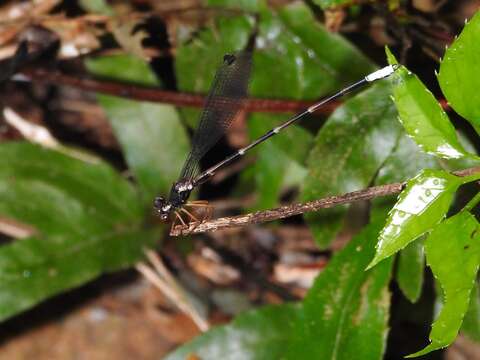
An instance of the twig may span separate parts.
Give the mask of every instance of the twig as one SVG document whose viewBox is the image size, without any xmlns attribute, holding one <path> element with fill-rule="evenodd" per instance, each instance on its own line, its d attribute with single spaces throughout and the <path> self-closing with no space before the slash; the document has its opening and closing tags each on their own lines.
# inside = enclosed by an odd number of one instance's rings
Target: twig
<svg viewBox="0 0 480 360">
<path fill-rule="evenodd" d="M 35 82 L 56 85 L 69 86 L 85 90 L 143 101 L 157 102 L 171 104 L 177 106 L 200 108 L 204 106 L 205 97 L 202 95 L 164 90 L 156 88 L 134 85 L 111 81 L 77 77 L 59 72 L 40 68 L 23 69 L 19 80 L 23 82 L 25 77 Z M 251 112 L 280 113 L 289 113 L 302 111 L 315 103 L 314 101 L 267 99 L 261 99 L 251 98 L 246 100 L 244 107 L 244 111 Z M 335 110 L 342 102 L 338 101 L 334 101 L 315 111 L 320 114 L 329 114 Z M 448 109 L 448 103 L 443 99 L 438 100 L 444 109 Z"/>
<path fill-rule="evenodd" d="M 137 263 L 135 267 L 148 281 L 156 287 L 174 304 L 182 311 L 191 317 L 200 330 L 204 332 L 209 329 L 209 323 L 202 317 L 191 303 L 186 295 L 185 291 L 174 278 L 167 269 L 158 255 L 153 250 L 145 250 L 145 254 L 150 261 L 153 267 L 149 266 L 146 262 Z"/>
<path fill-rule="evenodd" d="M 188 235 L 197 233 L 217 231 L 222 229 L 238 227 L 277 220 L 309 212 L 311 212 L 344 204 L 373 199 L 373 198 L 391 195 L 401 192 L 406 183 L 393 183 L 385 185 L 377 186 L 348 193 L 342 195 L 332 196 L 308 202 L 279 207 L 279 208 L 236 216 L 220 218 L 200 223 L 190 223 L 187 227 L 180 225 L 176 226 L 170 233 L 171 236 Z M 459 171 L 453 172 L 453 174 L 463 177 L 471 175 L 480 171 L 480 166 Z"/>
<path fill-rule="evenodd" d="M 177 106 L 182 106 L 200 108 L 204 106 L 205 97 L 201 95 L 164 90 L 156 88 L 127 84 L 118 82 L 77 77 L 65 74 L 58 71 L 53 71 L 41 68 L 29 68 L 22 71 L 22 75 L 34 82 L 75 87 L 84 90 L 107 94 L 144 101 L 158 102 L 171 104 Z M 245 110 L 249 112 L 263 112 L 284 113 L 295 112 L 306 109 L 314 103 L 313 101 L 282 100 L 262 99 L 255 99 L 251 98 L 246 101 L 245 106 Z M 339 106 L 339 102 L 334 102 L 318 111 L 328 114 L 332 112 L 335 108 Z"/>
</svg>

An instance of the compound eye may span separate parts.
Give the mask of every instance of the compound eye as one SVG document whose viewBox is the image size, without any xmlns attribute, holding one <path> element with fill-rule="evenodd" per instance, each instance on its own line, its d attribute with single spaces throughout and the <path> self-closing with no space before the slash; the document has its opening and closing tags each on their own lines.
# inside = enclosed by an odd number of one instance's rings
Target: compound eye
<svg viewBox="0 0 480 360">
<path fill-rule="evenodd" d="M 158 209 L 162 208 L 163 207 L 165 203 L 165 199 L 164 198 L 160 196 L 161 197 L 157 197 L 154 199 L 154 203 L 153 206 Z"/>
</svg>

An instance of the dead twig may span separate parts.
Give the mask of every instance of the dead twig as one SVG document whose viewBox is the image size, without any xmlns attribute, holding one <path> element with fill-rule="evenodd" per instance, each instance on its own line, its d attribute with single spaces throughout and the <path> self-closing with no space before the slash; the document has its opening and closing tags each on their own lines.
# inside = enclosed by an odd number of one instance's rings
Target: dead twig
<svg viewBox="0 0 480 360">
<path fill-rule="evenodd" d="M 166 103 L 178 106 L 182 106 L 198 108 L 203 108 L 205 97 L 201 95 L 164 90 L 157 88 L 133 85 L 118 82 L 77 77 L 65 74 L 58 71 L 55 71 L 39 68 L 24 69 L 21 73 L 23 78 L 29 79 L 33 82 L 75 87 L 83 90 L 90 91 L 123 97 L 136 100 Z M 313 101 L 282 100 L 268 99 L 257 99 L 249 98 L 245 104 L 245 110 L 249 112 L 262 112 L 285 113 L 295 112 L 306 109 L 314 103 Z M 331 113 L 340 104 L 336 102 L 322 108 L 319 112 L 327 114 Z"/>
<path fill-rule="evenodd" d="M 150 283 L 156 287 L 177 307 L 191 318 L 202 332 L 204 332 L 208 330 L 210 326 L 207 320 L 197 311 L 195 307 L 188 298 L 186 292 L 170 273 L 156 252 L 149 250 L 145 250 L 145 254 L 152 265 L 150 266 L 145 262 L 136 263 L 135 267 Z"/>
<path fill-rule="evenodd" d="M 332 196 L 308 202 L 284 206 L 274 209 L 230 217 L 220 218 L 200 223 L 191 223 L 187 226 L 179 225 L 172 229 L 170 236 L 188 235 L 198 233 L 217 231 L 223 229 L 250 225 L 277 220 L 309 212 L 364 200 L 368 200 L 379 197 L 397 194 L 401 192 L 406 183 L 393 183 L 391 184 L 376 186 L 348 193 L 342 195 Z M 480 172 L 480 166 L 459 171 L 453 172 L 453 174 L 463 177 Z"/>
<path fill-rule="evenodd" d="M 27 79 L 33 82 L 55 85 L 68 86 L 88 91 L 90 91 L 143 101 L 157 102 L 170 104 L 181 107 L 203 108 L 204 104 L 206 98 L 202 95 L 165 90 L 149 87 L 127 84 L 118 82 L 81 77 L 77 77 L 60 72 L 41 68 L 30 68 L 22 70 L 19 78 L 21 82 Z M 280 113 L 293 113 L 301 111 L 316 103 L 313 101 L 291 100 L 279 99 L 264 99 L 250 98 L 245 101 L 244 107 L 244 111 L 249 112 Z M 334 101 L 315 111 L 316 113 L 328 115 L 343 103 L 339 101 Z M 444 109 L 448 109 L 448 103 L 443 99 L 438 99 L 441 105 Z"/>
</svg>

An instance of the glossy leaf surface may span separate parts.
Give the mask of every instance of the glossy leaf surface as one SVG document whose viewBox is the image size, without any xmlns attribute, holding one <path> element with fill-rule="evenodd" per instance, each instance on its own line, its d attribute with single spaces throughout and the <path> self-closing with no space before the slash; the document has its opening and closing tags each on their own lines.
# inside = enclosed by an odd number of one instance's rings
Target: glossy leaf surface
<svg viewBox="0 0 480 360">
<path fill-rule="evenodd" d="M 480 226 L 474 216 L 467 212 L 461 212 L 436 226 L 425 242 L 425 249 L 427 262 L 443 290 L 444 294 L 444 304 L 432 327 L 430 336 L 431 343 L 425 348 L 409 357 L 419 356 L 447 346 L 453 342 L 461 326 L 463 317 L 468 308 L 471 290 L 474 285 L 479 265 L 480 255 Z"/>
<path fill-rule="evenodd" d="M 82 284 L 105 272 L 127 267 L 141 258 L 142 248 L 155 240 L 155 231 L 142 229 L 144 213 L 134 188 L 108 165 L 102 162 L 91 164 L 27 143 L 5 143 L 0 145 L 0 216 L 15 220 L 33 228 L 34 232 L 30 237 L 0 246 L 0 319 L 4 319 L 30 307 L 50 296 Z"/>
<path fill-rule="evenodd" d="M 468 156 L 468 154 L 458 140 L 455 129 L 449 119 L 447 115 L 433 95 L 415 75 L 402 66 L 394 73 L 393 98 L 399 114 L 399 118 L 406 131 L 425 152 L 447 159 L 458 158 Z M 396 60 L 390 52 L 388 55 L 390 64 L 395 64 Z"/>
<path fill-rule="evenodd" d="M 421 170 L 428 168 L 432 169 L 439 168 L 438 159 L 421 151 L 414 141 L 402 131 L 396 145 L 395 149 L 383 165 L 379 171 L 374 185 L 383 185 L 398 182 L 404 182 L 418 174 Z M 424 258 L 423 245 L 420 241 L 412 243 L 400 252 L 396 274 L 397 283 L 405 296 L 412 302 L 415 302 L 420 294 L 423 282 L 424 270 Z M 371 218 L 375 218 L 380 217 L 385 218 L 385 216 L 395 204 L 396 196 L 388 196 L 374 199 L 371 203 Z"/>
<path fill-rule="evenodd" d="M 387 324 L 390 299 L 388 284 L 390 278 L 391 262 L 386 262 L 377 268 L 367 272 L 363 271 L 374 251 L 375 235 L 380 227 L 378 223 L 370 226 L 355 238 L 340 252 L 335 256 L 324 271 L 318 277 L 303 304 L 269 307 L 245 313 L 236 318 L 231 324 L 215 328 L 178 349 L 168 356 L 167 360 L 184 359 L 189 356 L 212 359 L 319 359 L 344 359 L 361 358 L 374 360 L 382 358 L 388 328 Z"/>
<path fill-rule="evenodd" d="M 156 194 L 167 194 L 172 184 L 179 175 L 189 149 L 189 144 L 187 134 L 174 107 L 169 105 L 158 104 L 130 100 L 112 96 L 98 95 L 99 103 L 105 110 L 117 138 L 121 144 L 129 167 L 134 173 L 142 190 L 143 199 L 146 206 L 150 206 Z M 124 56 L 115 56 L 88 60 L 87 65 L 90 71 L 98 76 L 111 77 L 119 80 L 150 85 L 158 84 L 153 73 L 146 63 L 137 58 Z"/>
<path fill-rule="evenodd" d="M 438 79 L 442 90 L 447 100 L 454 110 L 470 122 L 478 130 L 480 127 L 480 94 L 478 90 L 480 87 L 480 78 L 478 75 L 478 70 L 480 47 L 478 40 L 480 37 L 480 12 L 476 12 L 478 13 L 468 22 L 460 35 L 447 50 L 441 64 Z"/>
<path fill-rule="evenodd" d="M 346 193 L 367 187 L 373 180 L 379 169 L 395 147 L 398 137 L 402 130 L 396 119 L 397 113 L 389 97 L 389 88 L 388 83 L 380 83 L 347 101 L 332 114 L 325 125 L 318 133 L 312 150 L 308 159 L 309 174 L 305 181 L 301 198 L 306 201 L 322 198 L 326 196 Z M 314 235 L 317 245 L 323 248 L 328 246 L 341 227 L 346 207 L 336 207 L 305 215 L 306 220 Z"/>
<path fill-rule="evenodd" d="M 461 178 L 439 170 L 425 170 L 407 183 L 406 187 L 399 196 L 398 201 L 390 212 L 386 223 L 379 236 L 375 257 L 370 264 L 369 268 L 400 250 L 419 237 L 433 228 L 436 224 L 442 220 L 449 208 L 456 190 L 461 185 L 463 180 Z"/>
</svg>

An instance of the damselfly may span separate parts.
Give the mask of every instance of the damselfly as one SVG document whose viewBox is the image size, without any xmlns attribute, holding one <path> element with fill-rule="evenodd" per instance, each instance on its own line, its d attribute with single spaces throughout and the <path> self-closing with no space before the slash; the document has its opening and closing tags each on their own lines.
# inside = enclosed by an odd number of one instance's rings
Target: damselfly
<svg viewBox="0 0 480 360">
<path fill-rule="evenodd" d="M 184 226 L 192 221 L 199 222 L 211 216 L 212 208 L 207 201 L 188 201 L 189 196 L 194 189 L 207 181 L 219 170 L 242 156 L 251 149 L 280 132 L 284 129 L 330 102 L 343 96 L 348 93 L 365 85 L 390 76 L 397 69 L 396 65 L 387 66 L 368 75 L 355 83 L 320 101 L 294 116 L 279 126 L 272 129 L 254 141 L 203 172 L 199 173 L 199 161 L 219 140 L 242 108 L 244 101 L 247 97 L 248 84 L 252 66 L 252 51 L 244 51 L 225 55 L 222 64 L 217 71 L 200 118 L 197 129 L 193 136 L 191 149 L 178 179 L 172 186 L 168 199 L 160 196 L 154 199 L 154 210 L 165 222 L 173 217 L 172 229 L 179 220 Z M 195 208 L 205 208 L 205 214 L 201 220 L 194 215 Z M 189 220 L 185 221 L 182 215 L 187 216 Z"/>
</svg>

